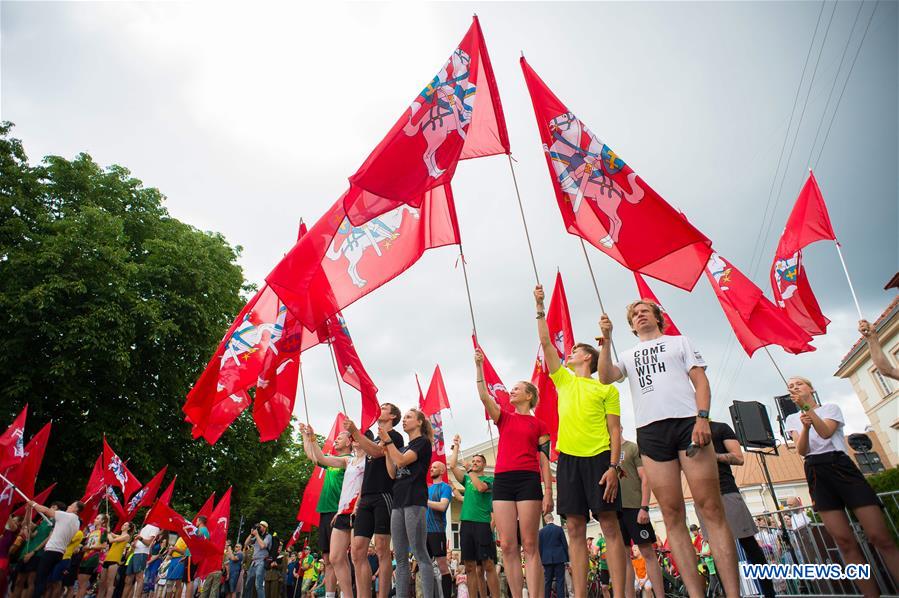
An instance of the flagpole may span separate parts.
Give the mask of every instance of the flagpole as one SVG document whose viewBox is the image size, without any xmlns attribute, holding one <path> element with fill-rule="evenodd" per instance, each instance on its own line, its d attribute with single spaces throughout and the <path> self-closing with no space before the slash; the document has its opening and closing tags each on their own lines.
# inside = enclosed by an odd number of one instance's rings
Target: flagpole
<svg viewBox="0 0 899 598">
<path fill-rule="evenodd" d="M 510 169 L 517 198 L 519 208 L 528 246 L 531 261 L 535 276 L 536 282 L 539 286 L 540 281 L 528 229 L 516 176 L 513 165 L 511 154 L 507 154 Z"/>
<path fill-rule="evenodd" d="M 459 247 L 460 258 L 461 260 L 465 285 L 469 307 L 472 326 L 474 336 L 477 338 L 478 336 L 476 328 L 475 320 L 468 276 L 467 271 L 466 262 L 462 248 L 461 241 Z"/>
<path fill-rule="evenodd" d="M 345 416 L 349 417 L 348 416 L 341 385 L 341 380 L 339 375 L 337 366 L 336 359 L 331 341 L 329 338 L 328 344 L 331 356 L 338 389 L 343 412 Z"/>
<path fill-rule="evenodd" d="M 578 236 L 591 277 L 595 291 L 602 313 L 606 314 L 596 279 L 583 238 L 579 237 Z M 614 344 L 614 342 L 610 337 L 611 348 L 616 362 L 618 361 L 617 351 Z"/>
<path fill-rule="evenodd" d="M 786 378 L 778 365 L 771 354 L 767 346 L 763 347 L 765 353 L 766 353 L 786 386 L 789 386 Z"/>
<path fill-rule="evenodd" d="M 841 249 L 841 244 L 835 240 L 835 246 L 847 280 L 848 285 L 858 313 L 860 320 L 865 318 L 864 317 L 848 271 Z"/>
<path fill-rule="evenodd" d="M 306 419 L 306 424 L 309 425 L 310 421 L 307 399 L 304 382 L 304 377 L 302 371 L 302 363 L 301 360 L 298 364 L 298 370 L 304 407 Z"/>
<path fill-rule="evenodd" d="M 33 500 L 25 494 L 22 490 L 7 478 L 4 475 L 0 474 L 0 480 L 5 482 L 17 493 L 26 501 L 26 504 Z M 38 512 L 38 513 L 46 522 L 50 522 L 49 518 L 42 513 Z"/>
</svg>

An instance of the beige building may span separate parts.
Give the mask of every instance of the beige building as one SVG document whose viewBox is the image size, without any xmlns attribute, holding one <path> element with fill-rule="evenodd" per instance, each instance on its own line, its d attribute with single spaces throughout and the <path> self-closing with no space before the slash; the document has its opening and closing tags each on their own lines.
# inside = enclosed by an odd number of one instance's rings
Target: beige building
<svg viewBox="0 0 899 598">
<path fill-rule="evenodd" d="M 880 456 L 886 469 L 899 465 L 899 381 L 884 376 L 873 366 L 867 344 L 863 338 L 859 338 L 841 362 L 835 375 L 849 380 L 871 423 L 873 433 L 877 438 L 883 448 Z M 897 296 L 873 324 L 885 353 L 894 364 L 899 364 L 899 296 Z"/>
</svg>

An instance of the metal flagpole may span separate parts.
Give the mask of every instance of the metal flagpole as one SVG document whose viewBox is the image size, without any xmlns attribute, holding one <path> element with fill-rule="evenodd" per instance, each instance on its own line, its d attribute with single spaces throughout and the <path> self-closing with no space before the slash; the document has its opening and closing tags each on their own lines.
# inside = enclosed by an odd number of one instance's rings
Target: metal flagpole
<svg viewBox="0 0 899 598">
<path fill-rule="evenodd" d="M 841 246 L 839 242 L 835 240 L 835 246 L 841 263 L 849 286 L 850 291 L 856 307 L 860 320 L 864 319 L 857 296 L 854 289 L 841 249 Z"/>
<path fill-rule="evenodd" d="M 307 399 L 304 382 L 304 377 L 302 371 L 302 363 L 301 360 L 298 364 L 298 370 L 304 407 L 307 426 L 310 424 L 310 419 Z"/>
<path fill-rule="evenodd" d="M 460 255 L 465 285 L 470 312 L 473 333 L 476 339 L 478 337 L 477 333 L 474 314 L 469 282 L 467 271 L 466 262 L 462 248 L 461 241 L 459 245 L 460 249 Z"/>
<path fill-rule="evenodd" d="M 767 346 L 763 347 L 763 348 L 766 353 L 786 386 L 789 385 L 786 378 L 771 354 Z"/>
<path fill-rule="evenodd" d="M 348 417 L 348 415 L 342 390 L 341 383 L 341 379 L 338 371 L 335 354 L 331 342 L 329 338 L 328 344 L 332 359 L 332 363 L 337 383 L 338 390 L 342 408 L 344 415 Z"/>
<path fill-rule="evenodd" d="M 512 161 L 511 154 L 507 154 L 507 155 L 518 202 L 518 204 L 525 233 L 533 269 L 534 271 L 536 282 L 539 286 L 540 281 L 529 233 L 521 199 L 519 188 Z"/>
<path fill-rule="evenodd" d="M 22 490 L 7 478 L 4 475 L 0 474 L 0 480 L 5 482 L 28 503 L 33 500 L 25 494 Z M 38 513 L 45 521 L 49 523 L 50 519 L 42 513 L 38 512 Z"/>
<path fill-rule="evenodd" d="M 594 272 L 586 248 L 583 238 L 579 237 L 578 236 L 583 252 L 591 277 L 595 291 L 602 313 L 606 314 Z M 617 351 L 614 342 L 610 337 L 611 348 L 616 362 L 618 361 Z"/>
</svg>

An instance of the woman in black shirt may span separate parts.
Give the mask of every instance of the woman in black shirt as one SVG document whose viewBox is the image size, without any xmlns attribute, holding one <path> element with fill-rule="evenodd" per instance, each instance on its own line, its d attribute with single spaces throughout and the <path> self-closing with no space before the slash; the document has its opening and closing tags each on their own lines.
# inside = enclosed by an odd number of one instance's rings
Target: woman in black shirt
<svg viewBox="0 0 899 598">
<path fill-rule="evenodd" d="M 393 491 L 393 506 L 391 514 L 391 534 L 396 562 L 396 578 L 397 598 L 409 598 L 409 584 L 411 576 L 408 556 L 410 549 L 418 563 L 422 581 L 423 596 L 433 596 L 435 582 L 432 561 L 427 551 L 426 538 L 427 473 L 430 466 L 432 450 L 433 432 L 428 418 L 419 410 L 411 409 L 403 417 L 402 424 L 404 432 L 408 435 L 409 441 L 403 448 L 397 448 L 386 431 L 379 429 L 379 433 L 387 453 L 387 470 L 394 480 Z"/>
</svg>

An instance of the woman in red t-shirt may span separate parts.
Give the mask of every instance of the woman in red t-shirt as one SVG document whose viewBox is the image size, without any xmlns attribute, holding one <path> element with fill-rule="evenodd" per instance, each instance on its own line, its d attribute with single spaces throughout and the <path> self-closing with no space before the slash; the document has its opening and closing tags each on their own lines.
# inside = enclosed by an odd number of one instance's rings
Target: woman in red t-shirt
<svg viewBox="0 0 899 598">
<path fill-rule="evenodd" d="M 485 355 L 476 349 L 475 358 L 479 396 L 487 412 L 499 428 L 499 445 L 497 451 L 493 489 L 493 507 L 495 522 L 500 538 L 504 569 L 512 597 L 522 597 L 523 584 L 520 555 L 523 548 L 527 581 L 530 598 L 542 598 L 544 587 L 543 573 L 538 544 L 538 532 L 541 513 L 546 514 L 553 511 L 552 477 L 549 465 L 549 446 L 550 436 L 545 424 L 530 413 L 539 400 L 535 385 L 525 381 L 517 382 L 509 391 L 511 405 L 502 409 L 485 385 L 483 365 Z M 541 476 L 546 491 L 541 487 Z"/>
</svg>

